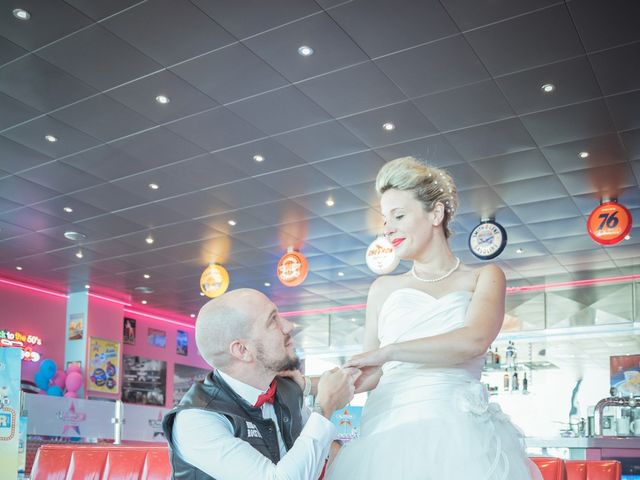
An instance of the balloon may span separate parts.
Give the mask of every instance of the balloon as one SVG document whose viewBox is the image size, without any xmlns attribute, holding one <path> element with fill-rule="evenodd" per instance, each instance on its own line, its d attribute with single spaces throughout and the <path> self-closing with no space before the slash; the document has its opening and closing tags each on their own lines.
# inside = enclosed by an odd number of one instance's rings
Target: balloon
<svg viewBox="0 0 640 480">
<path fill-rule="evenodd" d="M 79 364 L 71 364 L 67 367 L 66 372 L 68 374 L 74 371 L 81 373 L 81 365 Z"/>
<path fill-rule="evenodd" d="M 83 383 L 83 378 L 81 374 L 77 372 L 71 372 L 67 374 L 65 384 L 68 392 L 75 392 L 81 388 Z"/>
<path fill-rule="evenodd" d="M 64 397 L 69 398 L 78 398 L 77 393 L 73 391 L 69 391 L 64 394 Z"/>
<path fill-rule="evenodd" d="M 54 385 L 56 385 L 63 389 L 64 389 L 65 385 L 65 382 L 67 374 L 65 372 L 61 371 L 57 371 L 52 380 Z"/>
<path fill-rule="evenodd" d="M 38 371 L 34 376 L 34 382 L 38 388 L 42 389 L 40 390 L 46 391 L 49 387 L 49 379 L 40 371 Z"/>
<path fill-rule="evenodd" d="M 56 364 L 53 360 L 49 359 L 44 359 L 40 365 L 39 371 L 42 372 L 45 378 L 49 379 L 53 378 L 57 370 Z"/>
<path fill-rule="evenodd" d="M 61 388 L 59 386 L 55 385 L 51 385 L 47 390 L 47 394 L 53 396 L 58 396 L 62 397 L 63 396 L 63 392 Z"/>
</svg>

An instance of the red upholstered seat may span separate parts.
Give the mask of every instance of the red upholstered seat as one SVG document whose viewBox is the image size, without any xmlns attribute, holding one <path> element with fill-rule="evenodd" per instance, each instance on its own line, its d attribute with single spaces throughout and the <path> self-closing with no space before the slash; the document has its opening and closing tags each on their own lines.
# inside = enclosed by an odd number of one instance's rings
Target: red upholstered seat
<svg viewBox="0 0 640 480">
<path fill-rule="evenodd" d="M 567 480 L 621 480 L 621 465 L 619 461 L 613 460 L 568 460 L 565 462 L 567 471 Z"/>
<path fill-rule="evenodd" d="M 169 459 L 168 447 L 164 445 L 156 445 L 144 446 L 135 445 L 129 446 L 105 444 L 89 445 L 68 444 L 66 445 L 43 445 L 37 452 L 31 474 L 31 480 L 169 480 L 171 476 L 171 467 Z"/>
<path fill-rule="evenodd" d="M 553 457 L 531 457 L 531 459 L 537 466 L 542 474 L 544 480 L 566 480 L 566 475 L 565 466 L 562 459 Z"/>
</svg>

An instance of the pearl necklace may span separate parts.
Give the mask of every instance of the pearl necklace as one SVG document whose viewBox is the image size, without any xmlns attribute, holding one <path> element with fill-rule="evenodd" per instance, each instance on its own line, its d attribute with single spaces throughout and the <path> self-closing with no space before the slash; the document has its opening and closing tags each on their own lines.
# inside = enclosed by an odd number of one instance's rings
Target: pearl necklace
<svg viewBox="0 0 640 480">
<path fill-rule="evenodd" d="M 460 264 L 460 259 L 456 256 L 456 263 L 453 268 L 441 276 L 433 279 L 426 279 L 420 278 L 417 274 L 415 270 L 415 264 L 412 266 L 411 273 L 414 278 L 419 281 L 429 283 L 433 283 L 438 282 L 445 279 L 451 275 L 455 271 L 459 268 Z"/>
</svg>

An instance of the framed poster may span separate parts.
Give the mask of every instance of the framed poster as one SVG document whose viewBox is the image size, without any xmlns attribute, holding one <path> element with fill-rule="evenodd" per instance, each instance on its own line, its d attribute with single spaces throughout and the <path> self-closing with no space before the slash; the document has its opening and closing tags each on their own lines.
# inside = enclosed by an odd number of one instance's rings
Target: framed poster
<svg viewBox="0 0 640 480">
<path fill-rule="evenodd" d="M 120 369 L 120 344 L 116 341 L 91 337 L 89 341 L 87 377 L 86 387 L 87 391 L 115 394 L 120 392 L 118 377 Z"/>
<path fill-rule="evenodd" d="M 147 344 L 161 348 L 166 348 L 166 331 L 153 328 L 148 328 Z"/>
<path fill-rule="evenodd" d="M 209 370 L 197 367 L 179 364 L 174 364 L 173 389 L 173 401 L 172 405 L 175 407 L 180 401 L 184 395 L 189 389 L 193 383 L 204 380 L 204 379 L 209 372 Z"/>
<path fill-rule="evenodd" d="M 186 331 L 177 330 L 176 339 L 176 353 L 179 355 L 188 356 L 188 335 Z"/>
<path fill-rule="evenodd" d="M 164 406 L 166 397 L 166 362 L 132 355 L 124 355 L 123 360 L 123 376 L 122 401 L 129 403 Z"/>
<path fill-rule="evenodd" d="M 640 354 L 634 355 L 610 356 L 610 379 L 611 387 L 615 388 L 618 396 L 640 396 Z"/>
<path fill-rule="evenodd" d="M 70 314 L 69 320 L 68 331 L 68 340 L 80 340 L 83 338 L 84 326 L 84 313 L 76 313 L 74 314 Z"/>
<path fill-rule="evenodd" d="M 125 317 L 123 323 L 123 343 L 126 344 L 135 345 L 136 333 L 136 320 L 134 319 Z"/>
</svg>

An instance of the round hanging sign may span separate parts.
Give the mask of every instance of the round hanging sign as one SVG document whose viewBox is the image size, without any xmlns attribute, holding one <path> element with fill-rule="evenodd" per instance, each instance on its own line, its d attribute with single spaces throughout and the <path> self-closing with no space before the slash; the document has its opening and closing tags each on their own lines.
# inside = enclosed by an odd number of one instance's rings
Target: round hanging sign
<svg viewBox="0 0 640 480">
<path fill-rule="evenodd" d="M 299 252 L 293 251 L 288 251 L 279 261 L 277 267 L 277 274 L 278 278 L 283 285 L 290 287 L 294 287 L 303 283 L 307 276 L 308 272 L 308 261 L 305 256 Z"/>
<path fill-rule="evenodd" d="M 380 236 L 371 243 L 367 249 L 366 254 L 366 263 L 369 269 L 378 275 L 382 275 L 390 273 L 398 266 L 400 259 L 397 255 L 393 246 L 386 237 Z"/>
<path fill-rule="evenodd" d="M 484 220 L 472 230 L 469 236 L 468 242 L 471 252 L 478 258 L 482 260 L 487 260 L 492 259 L 500 255 L 507 245 L 507 235 L 506 231 L 502 225 L 492 220 Z"/>
<path fill-rule="evenodd" d="M 622 241 L 632 228 L 632 216 L 628 209 L 622 205 L 613 201 L 609 201 L 601 204 L 592 211 L 587 222 L 587 229 L 590 236 L 595 242 L 604 245 L 613 245 Z"/>
<path fill-rule="evenodd" d="M 203 294 L 210 298 L 214 298 L 223 294 L 227 289 L 229 285 L 229 275 L 226 269 L 219 265 L 214 264 L 206 268 L 203 272 L 200 279 L 200 287 Z"/>
</svg>

